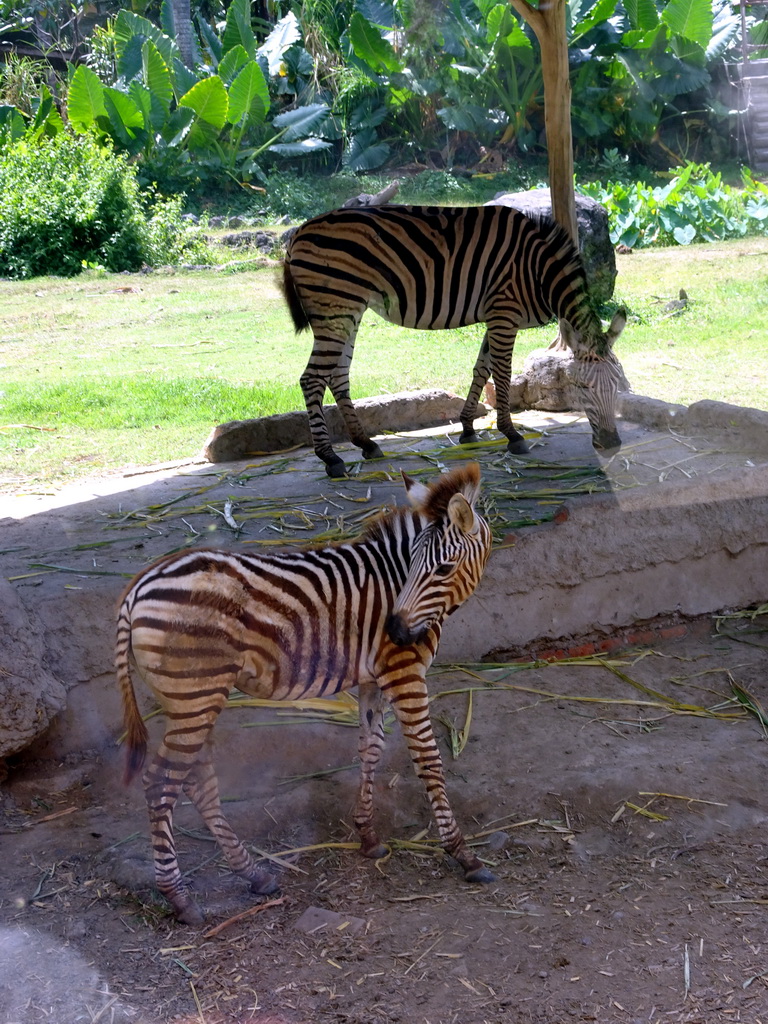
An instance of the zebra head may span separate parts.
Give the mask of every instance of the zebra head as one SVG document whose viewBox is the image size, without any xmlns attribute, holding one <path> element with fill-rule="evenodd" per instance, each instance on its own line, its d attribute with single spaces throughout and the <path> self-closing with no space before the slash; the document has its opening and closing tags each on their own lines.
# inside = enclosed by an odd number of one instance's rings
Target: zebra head
<svg viewBox="0 0 768 1024">
<path fill-rule="evenodd" d="M 559 321 L 560 337 L 573 352 L 574 360 L 570 373 L 572 383 L 580 389 L 584 411 L 591 425 L 593 446 L 597 450 L 617 449 L 621 444 L 615 421 L 615 407 L 619 386 L 626 383 L 621 366 L 613 351 L 613 345 L 626 324 L 627 315 L 625 309 L 619 309 L 614 316 L 607 331 L 603 332 L 596 317 L 585 329 L 577 330 L 566 318 Z"/>
<path fill-rule="evenodd" d="M 403 473 L 408 498 L 421 518 L 423 527 L 413 541 L 409 572 L 386 624 L 386 631 L 391 641 L 401 646 L 419 643 L 434 626 L 439 625 L 469 597 L 477 586 L 491 549 L 491 533 L 487 523 L 474 508 L 480 489 L 479 465 L 473 463 L 445 475 L 429 487 L 415 481 Z"/>
</svg>

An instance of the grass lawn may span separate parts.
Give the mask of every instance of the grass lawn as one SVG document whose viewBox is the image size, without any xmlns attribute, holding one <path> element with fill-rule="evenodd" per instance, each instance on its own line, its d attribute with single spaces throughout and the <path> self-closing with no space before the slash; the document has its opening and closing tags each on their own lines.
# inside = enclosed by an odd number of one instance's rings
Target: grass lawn
<svg viewBox="0 0 768 1024">
<path fill-rule="evenodd" d="M 26 282 L 0 282 L 0 488 L 7 493 L 52 489 L 66 481 L 123 467 L 186 458 L 198 452 L 216 423 L 304 408 L 298 381 L 310 351 L 311 335 L 295 336 L 277 285 L 278 267 L 251 271 L 99 276 L 90 273 L 72 280 L 47 278 Z M 768 238 L 754 238 L 726 243 L 641 251 L 620 257 L 615 299 L 628 305 L 632 317 L 616 347 L 634 391 L 685 405 L 705 397 L 768 409 Z M 369 312 L 362 323 L 352 367 L 353 398 L 432 385 L 466 393 L 483 327 L 441 332 L 415 332 L 392 326 Z M 526 354 L 552 340 L 553 326 L 520 334 L 512 370 L 518 371 Z M 665 315 L 662 302 L 675 297 L 684 287 L 691 303 L 680 316 Z"/>
</svg>

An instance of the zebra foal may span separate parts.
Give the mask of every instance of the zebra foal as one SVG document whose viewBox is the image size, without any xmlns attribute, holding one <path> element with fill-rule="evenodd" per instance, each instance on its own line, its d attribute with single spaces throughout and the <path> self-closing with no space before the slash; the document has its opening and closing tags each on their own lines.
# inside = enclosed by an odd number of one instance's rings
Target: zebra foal
<svg viewBox="0 0 768 1024">
<path fill-rule="evenodd" d="M 300 382 L 307 407 L 314 448 L 331 478 L 345 475 L 345 464 L 332 448 L 321 402 L 328 387 L 343 417 L 350 437 L 367 458 L 381 457 L 381 450 L 363 430 L 349 395 L 349 373 L 357 330 L 368 307 L 390 322 L 418 329 L 444 329 L 485 322 L 487 331 L 474 368 L 472 382 L 461 416 L 462 444 L 478 440 L 473 425 L 482 388 L 492 374 L 497 391 L 497 428 L 508 438 L 508 450 L 518 454 L 529 450 L 508 415 L 512 351 L 518 329 L 545 324 L 554 316 L 560 321 L 560 335 L 575 355 L 575 382 L 581 389 L 596 449 L 611 449 L 621 444 L 615 424 L 615 400 L 622 371 L 611 349 L 626 322 L 625 311 L 618 311 L 606 333 L 592 305 L 579 253 L 566 232 L 549 220 L 531 218 L 510 207 L 498 206 L 463 208 L 384 205 L 364 208 L 340 209 L 311 219 L 297 229 L 287 244 L 282 285 L 296 331 L 312 328 L 314 345 Z"/>
<path fill-rule="evenodd" d="M 376 858 L 385 853 L 372 824 L 374 772 L 384 745 L 383 712 L 388 700 L 401 726 L 417 774 L 424 782 L 443 846 L 461 865 L 468 881 L 489 882 L 494 877 L 467 847 L 447 799 L 441 760 L 431 726 L 425 677 L 437 649 L 443 620 L 473 593 L 492 547 L 489 526 L 474 508 L 480 491 L 480 469 L 473 463 L 446 474 L 427 487 L 403 475 L 411 508 L 401 507 L 376 520 L 359 539 L 337 545 L 258 555 L 209 549 L 173 554 L 148 567 L 131 582 L 121 601 L 117 622 L 116 667 L 127 729 L 126 783 L 144 766 L 148 737 L 137 703 L 130 672 L 130 658 L 166 713 L 165 735 L 143 778 L 151 828 L 156 884 L 182 922 L 195 925 L 204 919 L 180 874 L 173 834 L 173 809 L 182 790 L 189 796 L 218 843 L 231 869 L 249 882 L 253 892 L 270 893 L 278 887 L 273 875 L 258 868 L 222 813 L 212 755 L 211 731 L 233 688 L 260 698 L 279 700 L 326 696 L 359 686 L 361 775 L 354 816 L 363 855 Z"/>
</svg>

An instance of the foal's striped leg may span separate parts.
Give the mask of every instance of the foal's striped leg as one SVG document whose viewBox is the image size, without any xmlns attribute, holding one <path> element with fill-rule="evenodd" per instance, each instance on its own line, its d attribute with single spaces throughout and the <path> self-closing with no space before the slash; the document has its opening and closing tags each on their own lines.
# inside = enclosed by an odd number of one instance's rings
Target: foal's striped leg
<svg viewBox="0 0 768 1024">
<path fill-rule="evenodd" d="M 360 683 L 359 688 L 359 709 L 360 715 L 359 750 L 361 777 L 354 817 L 354 823 L 360 834 L 360 853 L 374 859 L 384 856 L 388 848 L 380 842 L 372 823 L 373 813 L 373 796 L 374 776 L 384 745 L 384 711 L 386 701 L 376 683 Z"/>
<path fill-rule="evenodd" d="M 173 814 L 178 798 L 199 758 L 206 759 L 203 750 L 207 746 L 212 728 L 227 699 L 228 687 L 223 687 L 216 692 L 206 689 L 205 705 L 199 709 L 179 710 L 178 704 L 164 707 L 168 726 L 156 754 L 143 776 L 145 795 L 148 808 L 157 887 L 173 908 L 178 919 L 187 924 L 201 924 L 204 918 L 187 888 L 180 871 L 173 832 Z M 163 704 L 162 691 L 156 678 L 151 681 L 152 688 Z M 186 683 L 186 693 L 195 695 L 195 679 L 188 679 Z M 197 782 L 190 781 L 189 790 L 197 792 Z"/>
<path fill-rule="evenodd" d="M 234 873 L 248 881 L 252 892 L 260 894 L 268 894 L 278 890 L 278 883 L 271 873 L 259 869 L 225 817 L 221 807 L 218 783 L 213 763 L 213 742 L 210 735 L 183 785 L 184 790 L 194 804 L 221 849 L 230 868 Z"/>
<path fill-rule="evenodd" d="M 442 846 L 462 866 L 466 881 L 485 883 L 495 881 L 495 877 L 469 849 L 452 811 L 447 797 L 442 762 L 432 728 L 429 712 L 428 692 L 425 680 L 426 669 L 434 653 L 433 649 L 425 663 L 418 655 L 424 653 L 425 644 L 401 648 L 389 644 L 386 653 L 386 667 L 379 677 L 381 689 L 390 701 L 401 726 L 416 773 L 424 784 L 436 823 Z"/>
</svg>

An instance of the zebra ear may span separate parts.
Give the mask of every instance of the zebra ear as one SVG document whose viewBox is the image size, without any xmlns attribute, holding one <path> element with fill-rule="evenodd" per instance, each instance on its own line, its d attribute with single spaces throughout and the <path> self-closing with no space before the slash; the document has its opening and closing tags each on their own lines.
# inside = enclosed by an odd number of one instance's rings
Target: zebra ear
<svg viewBox="0 0 768 1024">
<path fill-rule="evenodd" d="M 627 312 L 624 307 L 620 307 L 614 315 L 608 328 L 606 336 L 610 348 L 623 330 L 627 321 Z"/>
<path fill-rule="evenodd" d="M 424 506 L 430 493 L 429 487 L 409 476 L 406 472 L 401 469 L 401 473 L 409 502 L 417 509 Z"/>
<path fill-rule="evenodd" d="M 447 511 L 449 521 L 458 528 L 465 534 L 473 535 L 478 532 L 479 526 L 473 510 L 470 504 L 462 493 L 456 493 L 451 498 L 448 504 Z"/>
<path fill-rule="evenodd" d="M 570 322 L 567 319 L 563 318 L 558 321 L 560 340 L 566 344 L 575 355 L 577 347 L 577 342 L 576 333 Z"/>
</svg>

